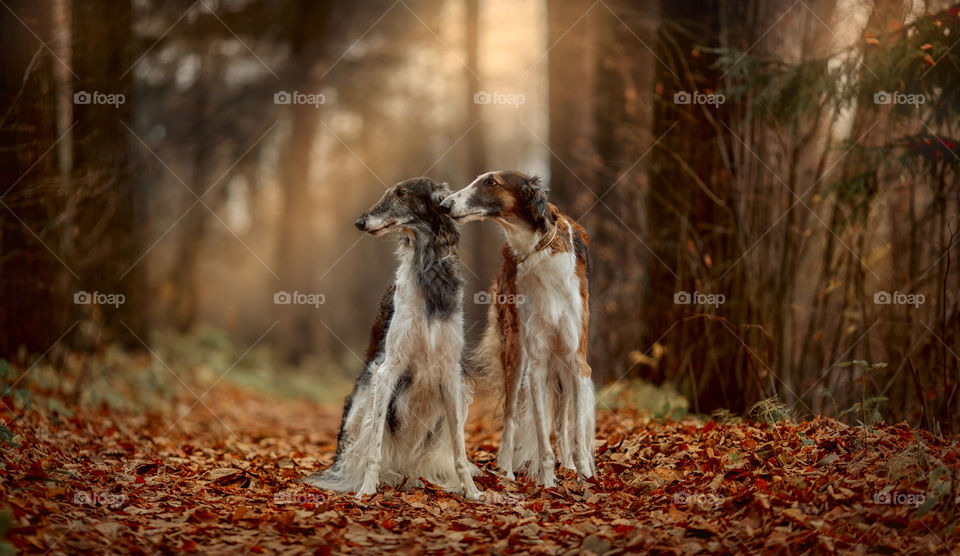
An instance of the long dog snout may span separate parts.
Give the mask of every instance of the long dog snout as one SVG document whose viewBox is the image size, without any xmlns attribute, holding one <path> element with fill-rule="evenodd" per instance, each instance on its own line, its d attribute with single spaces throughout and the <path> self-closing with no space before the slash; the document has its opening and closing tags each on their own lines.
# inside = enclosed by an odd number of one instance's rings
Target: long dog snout
<svg viewBox="0 0 960 556">
<path fill-rule="evenodd" d="M 452 195 L 442 201 L 439 205 L 439 209 L 442 213 L 446 214 L 450 214 L 455 201 Z"/>
</svg>

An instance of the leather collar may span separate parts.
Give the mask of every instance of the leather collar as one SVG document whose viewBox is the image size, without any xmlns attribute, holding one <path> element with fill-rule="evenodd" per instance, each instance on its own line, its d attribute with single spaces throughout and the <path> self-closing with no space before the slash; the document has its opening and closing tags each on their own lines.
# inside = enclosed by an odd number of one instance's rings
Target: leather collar
<svg viewBox="0 0 960 556">
<path fill-rule="evenodd" d="M 552 232 L 548 235 L 542 236 L 535 247 L 534 251 L 526 255 L 521 256 L 517 258 L 517 264 L 521 264 L 527 260 L 532 255 L 543 250 L 553 242 L 557 235 L 558 229 L 558 225 L 554 224 Z"/>
</svg>

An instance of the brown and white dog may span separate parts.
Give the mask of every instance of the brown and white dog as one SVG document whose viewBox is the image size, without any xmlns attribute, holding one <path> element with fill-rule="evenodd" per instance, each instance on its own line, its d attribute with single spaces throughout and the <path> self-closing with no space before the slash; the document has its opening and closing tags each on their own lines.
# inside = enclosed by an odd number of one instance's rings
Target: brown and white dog
<svg viewBox="0 0 960 556">
<path fill-rule="evenodd" d="M 593 445 L 595 425 L 594 390 L 586 355 L 589 319 L 589 259 L 587 234 L 578 224 L 547 201 L 548 188 L 535 177 L 512 171 L 487 172 L 458 192 L 445 198 L 439 207 L 459 222 L 494 219 L 506 233 L 503 262 L 490 294 L 491 305 L 485 334 L 474 355 L 477 366 L 503 374 L 505 405 L 503 438 L 496 463 L 510 477 L 521 469 L 547 486 L 555 486 L 554 455 L 549 441 L 555 420 L 560 464 L 590 478 L 595 472 Z"/>
</svg>

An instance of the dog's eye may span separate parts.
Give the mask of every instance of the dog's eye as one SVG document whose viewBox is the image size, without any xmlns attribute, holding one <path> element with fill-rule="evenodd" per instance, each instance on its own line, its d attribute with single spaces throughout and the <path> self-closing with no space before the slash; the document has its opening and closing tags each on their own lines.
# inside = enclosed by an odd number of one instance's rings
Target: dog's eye
<svg viewBox="0 0 960 556">
<path fill-rule="evenodd" d="M 495 179 L 492 178 L 488 178 L 484 181 L 484 185 L 488 187 L 492 187 L 497 185 L 497 183 Z"/>
<path fill-rule="evenodd" d="M 406 191 L 404 189 L 400 188 L 399 187 L 396 191 L 396 195 L 398 198 L 402 198 L 406 195 Z"/>
</svg>

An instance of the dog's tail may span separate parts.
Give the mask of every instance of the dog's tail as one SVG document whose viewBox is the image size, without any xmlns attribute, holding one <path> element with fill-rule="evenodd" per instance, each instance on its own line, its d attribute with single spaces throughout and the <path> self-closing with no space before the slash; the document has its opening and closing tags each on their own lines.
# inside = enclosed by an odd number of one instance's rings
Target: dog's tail
<svg viewBox="0 0 960 556">
<path fill-rule="evenodd" d="M 352 492 L 357 490 L 362 480 L 362 476 L 356 468 L 351 472 L 345 469 L 344 462 L 344 458 L 346 454 L 339 453 L 333 463 L 330 467 L 323 471 L 315 473 L 301 479 L 302 483 L 319 488 L 341 492 Z"/>
<path fill-rule="evenodd" d="M 328 469 L 308 476 L 302 479 L 303 483 L 320 488 L 342 492 L 355 491 L 359 486 L 362 479 L 357 469 L 345 469 L 344 460 L 350 458 L 355 459 L 357 439 L 364 433 L 362 426 L 363 408 L 367 406 L 368 388 L 371 372 L 371 367 L 368 363 L 355 383 L 351 394 L 345 399 L 342 416 L 337 438 L 337 445 L 332 465 Z M 376 359 L 372 362 L 375 366 L 380 359 Z"/>
<path fill-rule="evenodd" d="M 302 483 L 322 489 L 344 492 L 348 492 L 353 490 L 352 483 L 348 485 L 348 480 L 336 465 L 322 472 L 312 474 L 302 479 Z"/>
<path fill-rule="evenodd" d="M 358 446 L 357 439 L 351 439 L 343 451 L 330 467 L 323 471 L 315 473 L 301 479 L 302 483 L 319 488 L 340 492 L 356 492 L 362 485 L 365 468 L 363 464 L 365 460 L 364 455 L 368 452 L 366 443 L 359 441 L 364 446 Z M 358 435 L 364 438 L 373 438 L 369 430 L 363 430 Z"/>
</svg>

